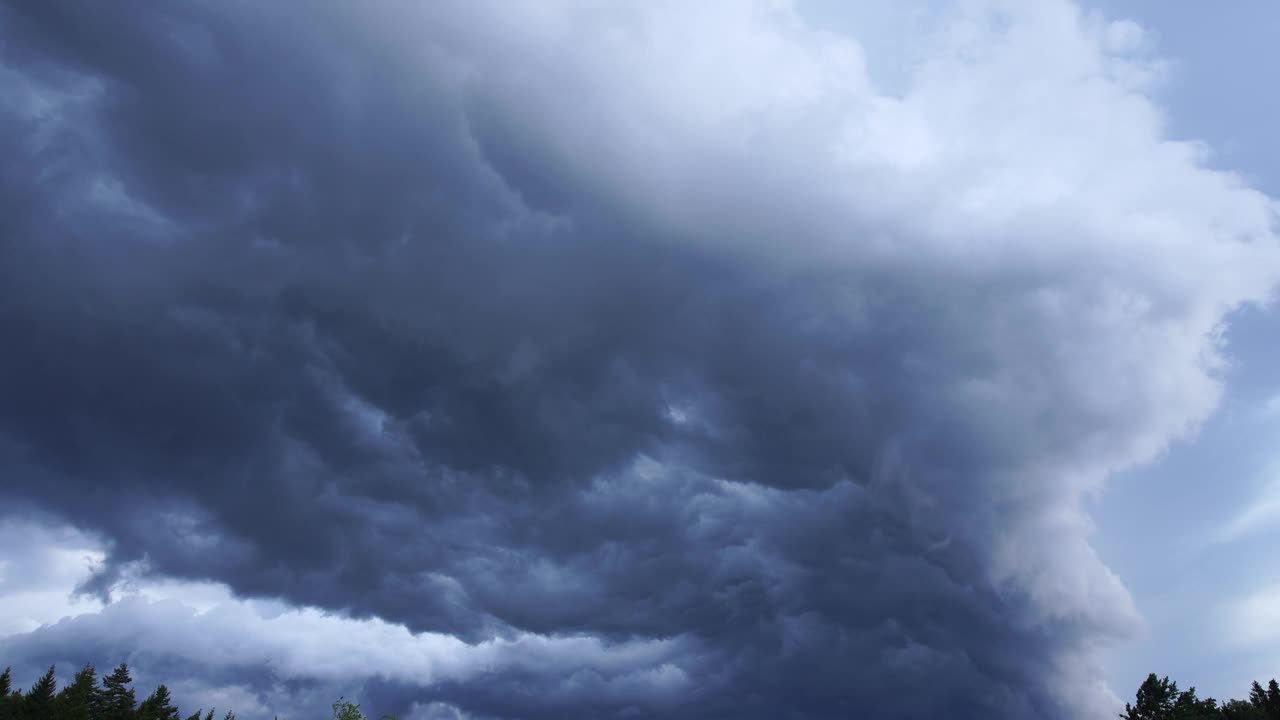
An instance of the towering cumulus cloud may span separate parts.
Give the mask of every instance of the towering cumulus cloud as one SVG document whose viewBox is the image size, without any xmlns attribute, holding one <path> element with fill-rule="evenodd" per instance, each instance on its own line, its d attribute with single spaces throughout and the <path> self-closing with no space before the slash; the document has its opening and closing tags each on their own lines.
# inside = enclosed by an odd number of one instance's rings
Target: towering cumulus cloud
<svg viewBox="0 0 1280 720">
<path fill-rule="evenodd" d="M 30 662 L 132 648 L 137 667 L 177 667 L 279 713 L 303 706 L 316 683 L 361 677 L 369 703 L 437 718 L 1086 718 L 1111 714 L 1114 700 L 1096 667 L 1098 649 L 1140 622 L 1122 585 L 1092 552 L 1081 501 L 1118 469 L 1148 460 L 1215 409 L 1222 322 L 1240 304 L 1265 301 L 1280 279 L 1275 203 L 1207 164 L 1204 147 L 1169 140 L 1147 90 L 1162 68 L 1136 26 L 1085 14 L 1065 1 L 969 2 L 934 17 L 903 87 L 878 84 L 856 39 L 815 29 L 787 2 L 95 2 L 10 0 L 0 13 L 0 461 L 5 513 L 31 513 L 102 543 L 101 564 L 80 590 L 107 598 L 120 579 L 225 585 L 239 599 L 210 612 L 135 598 L 0 643 Z"/>
</svg>

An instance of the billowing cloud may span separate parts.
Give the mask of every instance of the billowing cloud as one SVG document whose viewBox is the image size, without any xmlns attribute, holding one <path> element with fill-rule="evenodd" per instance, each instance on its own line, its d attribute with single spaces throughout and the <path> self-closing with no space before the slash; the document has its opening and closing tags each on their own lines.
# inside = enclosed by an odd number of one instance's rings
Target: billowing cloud
<svg viewBox="0 0 1280 720">
<path fill-rule="evenodd" d="M 76 588 L 105 558 L 103 551 L 90 539 L 70 528 L 53 528 L 30 522 L 21 523 L 6 519 L 0 521 L 0 546 L 7 549 L 0 561 L 0 637 L 34 630 L 47 623 L 71 615 L 96 610 L 98 605 L 93 599 L 75 595 Z"/>
<path fill-rule="evenodd" d="M 323 614 L 313 609 L 288 610 L 231 601 L 200 612 L 175 600 L 149 601 L 135 596 L 116 601 L 97 613 L 86 613 L 6 640 L 2 647 L 20 658 L 111 658 L 149 669 L 158 682 L 170 682 L 155 669 L 194 668 L 187 677 L 203 680 L 222 678 L 222 684 L 195 688 L 176 685 L 189 705 L 229 707 L 216 699 L 218 692 L 246 688 L 281 695 L 293 706 L 323 708 L 342 692 L 374 682 L 413 688 L 428 686 L 444 697 L 466 692 L 472 684 L 501 685 L 503 694 L 516 698 L 534 689 L 541 705 L 612 704 L 622 707 L 662 706 L 666 698 L 687 692 L 692 677 L 673 661 L 689 654 L 680 639 L 644 640 L 608 645 L 589 637 L 548 638 L 529 634 L 468 645 L 447 634 L 411 634 L 406 628 L 376 620 L 354 621 Z M 326 696 L 313 688 L 335 688 Z"/>
<path fill-rule="evenodd" d="M 1221 322 L 1239 304 L 1267 300 L 1280 277 L 1275 204 L 1228 173 L 1206 169 L 1204 147 L 1169 140 L 1145 88 L 1164 70 L 1138 27 L 1083 15 L 1067 2 L 991 2 L 936 17 L 908 82 L 890 94 L 875 85 L 857 41 L 809 27 L 787 3 L 448 3 L 307 7 L 253 3 L 173 3 L 157 9 L 53 2 L 4 9 L 0 189 L 0 465 L 15 497 L 107 541 L 101 570 L 83 589 L 104 592 L 126 575 L 223 583 L 237 593 L 383 624 L 406 644 L 437 638 L 439 663 L 459 663 L 503 642 L 570 648 L 584 666 L 652 647 L 666 653 L 634 681 L 507 664 L 444 681 L 419 668 L 378 690 L 401 705 L 494 717 L 1085 717 L 1113 706 L 1093 660 L 1099 647 L 1136 622 L 1125 589 L 1094 555 L 1080 501 L 1116 470 L 1149 460 L 1215 409 Z M 106 624 L 153 632 L 156 607 L 133 605 L 31 634 L 32 642 L 91 643 Z M 289 634 L 244 656 L 250 666 L 307 644 Z M 212 619 L 172 609 L 193 633 Z"/>
</svg>

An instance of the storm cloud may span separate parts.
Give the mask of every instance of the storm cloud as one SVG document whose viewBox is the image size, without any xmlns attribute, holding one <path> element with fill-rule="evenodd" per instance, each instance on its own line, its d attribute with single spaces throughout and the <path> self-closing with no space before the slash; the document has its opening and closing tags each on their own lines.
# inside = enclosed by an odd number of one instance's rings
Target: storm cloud
<svg viewBox="0 0 1280 720">
<path fill-rule="evenodd" d="M 108 599 L 122 578 L 222 583 L 238 597 L 278 602 L 286 616 L 203 612 L 135 599 L 0 642 L 0 649 L 36 660 L 136 646 L 154 664 L 181 659 L 193 676 L 251 677 L 264 667 L 296 681 L 336 682 L 350 617 L 380 630 L 350 636 L 404 653 L 372 652 L 352 677 L 377 701 L 474 717 L 1081 718 L 1113 707 L 1095 662 L 1099 648 L 1139 623 L 1123 586 L 1093 554 L 1081 502 L 1117 470 L 1149 460 L 1208 417 L 1219 399 L 1220 331 L 1233 308 L 1267 300 L 1280 277 L 1275 203 L 1209 163 L 1203 146 L 1168 139 L 1149 91 L 1162 69 L 1139 28 L 1049 1 L 968 3 L 939 17 L 903 92 L 880 89 L 855 39 L 811 28 L 788 3 L 6 3 L 0 15 L 0 463 L 7 514 L 36 512 L 101 539 L 102 561 L 80 590 Z M 194 651 L 206 636 L 243 637 L 243 653 Z M 247 687 L 265 715 L 282 700 L 265 680 Z"/>
</svg>

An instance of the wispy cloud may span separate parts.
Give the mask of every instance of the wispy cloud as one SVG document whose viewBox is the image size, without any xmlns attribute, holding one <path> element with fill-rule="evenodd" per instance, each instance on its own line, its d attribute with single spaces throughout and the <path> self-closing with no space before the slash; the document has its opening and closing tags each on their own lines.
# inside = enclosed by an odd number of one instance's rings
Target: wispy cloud
<svg viewBox="0 0 1280 720">
<path fill-rule="evenodd" d="M 1271 466 L 1264 476 L 1268 478 L 1254 498 L 1226 524 L 1221 529 L 1215 538 L 1220 542 L 1230 542 L 1261 533 L 1280 530 L 1280 466 Z"/>
<path fill-rule="evenodd" d="M 1230 643 L 1238 647 L 1273 648 L 1280 639 L 1280 582 L 1256 589 L 1246 595 L 1227 604 L 1225 609 L 1226 635 Z"/>
</svg>

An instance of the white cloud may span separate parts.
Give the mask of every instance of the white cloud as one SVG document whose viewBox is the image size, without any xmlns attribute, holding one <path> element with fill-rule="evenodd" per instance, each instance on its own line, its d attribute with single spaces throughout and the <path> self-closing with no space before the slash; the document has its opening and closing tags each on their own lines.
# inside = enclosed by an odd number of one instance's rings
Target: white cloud
<svg viewBox="0 0 1280 720">
<path fill-rule="evenodd" d="M 858 42 L 805 28 L 777 4 L 700 3 L 692 14 L 653 2 L 616 13 L 610 31 L 580 37 L 577 6 L 526 6 L 512 22 L 535 29 L 495 43 L 490 22 L 454 22 L 451 44 L 492 64 L 474 76 L 506 116 L 533 119 L 519 130 L 571 177 L 693 242 L 723 245 L 786 266 L 874 269 L 923 286 L 937 299 L 958 286 L 973 347 L 994 369 L 946 391 L 977 417 L 1000 416 L 1008 433 L 1018 433 L 1029 459 L 991 480 L 992 493 L 1023 511 L 1002 539 L 994 573 L 1029 592 L 1045 619 L 1073 618 L 1107 635 L 1138 624 L 1125 588 L 1094 554 L 1076 502 L 1118 470 L 1155 459 L 1173 439 L 1191 434 L 1219 405 L 1220 327 L 1228 310 L 1242 303 L 1266 301 L 1280 280 L 1277 204 L 1229 173 L 1208 169 L 1203 144 L 1170 140 L 1161 109 L 1145 94 L 1168 68 L 1150 53 L 1150 37 L 1133 22 L 1100 22 L 1067 2 L 964 2 L 920 54 L 920 64 L 902 92 L 884 93 L 869 75 Z M 1083 674 L 1072 677 L 1100 705 L 1113 701 Z M 539 67 L 536 78 L 520 74 L 520 87 L 505 67 Z M 513 54 L 498 61 L 481 49 L 497 44 Z M 566 95 L 591 100 L 565 104 Z"/>
<path fill-rule="evenodd" d="M 0 525 L 0 539 L 7 547 L 27 549 L 19 578 L 12 560 L 0 580 L 0 648 L 94 648 L 114 650 L 144 671 L 174 660 L 196 663 L 208 672 L 269 669 L 278 680 L 306 680 L 355 687 L 374 677 L 423 688 L 445 681 L 464 681 L 479 674 L 515 670 L 552 676 L 550 690 L 583 691 L 641 700 L 658 690 L 678 689 L 690 681 L 679 665 L 688 644 L 679 638 L 608 643 L 589 636 L 548 636 L 521 632 L 471 645 L 445 633 L 411 633 L 405 626 L 376 619 L 354 619 L 311 608 L 286 607 L 275 601 L 239 599 L 221 584 L 130 577 L 112 589 L 118 599 L 106 605 L 95 599 L 70 599 L 77 585 L 89 578 L 92 568 L 83 558 L 102 558 L 102 547 L 76 531 L 9 519 Z M 266 713 L 271 700 L 238 686 L 210 686 L 196 679 L 164 678 L 187 704 L 236 708 L 241 714 Z M 424 717 L 440 716 L 443 705 L 420 708 Z"/>
<path fill-rule="evenodd" d="M 92 538 L 70 528 L 52 528 L 11 518 L 0 519 L 0 547 L 6 548 L 5 558 L 0 559 L 0 636 L 29 631 L 64 617 L 100 609 L 101 603 L 94 598 L 73 596 L 74 589 L 106 555 Z"/>
<path fill-rule="evenodd" d="M 1144 63 L 1145 34 L 1131 22 L 1107 23 L 1082 15 L 1070 2 L 993 2 L 965 2 L 934 40 L 916 38 L 927 50 L 902 96 L 886 95 L 871 81 L 856 40 L 809 29 L 780 4 L 699 3 L 696 11 L 660 2 L 602 13 L 607 31 L 580 36 L 587 12 L 573 3 L 498 11 L 514 27 L 482 21 L 496 12 L 482 2 L 431 23 L 451 30 L 449 44 L 478 63 L 474 90 L 526 124 L 513 129 L 569 176 L 697 242 L 732 245 L 785 265 L 875 268 L 937 284 L 989 288 L 1002 299 L 971 319 L 973 334 L 1006 364 L 974 402 L 1001 402 L 1040 426 L 1093 417 L 1096 434 L 1082 432 L 1073 446 L 1055 448 L 1045 464 L 1074 463 L 1072 484 L 1096 485 L 1107 471 L 1152 459 L 1174 437 L 1189 433 L 1218 405 L 1218 329 L 1226 311 L 1242 302 L 1266 300 L 1280 278 L 1276 204 L 1229 174 L 1207 169 L 1201 144 L 1168 140 L 1161 111 L 1131 78 Z M 590 103 L 564 103 L 565 96 L 591 98 Z M 540 67 L 537 78 L 512 71 Z"/>
<path fill-rule="evenodd" d="M 671 661 L 680 641 L 658 640 L 610 644 L 585 636 L 549 637 L 524 632 L 471 645 L 444 633 L 412 633 L 405 626 L 376 619 L 357 620 L 309 608 L 296 608 L 280 613 L 252 600 L 231 600 L 201 612 L 174 599 L 151 600 L 135 595 L 117 600 L 97 611 L 63 619 L 35 630 L 43 642 L 56 644 L 61 636 L 92 646 L 125 647 L 145 657 L 191 660 L 209 668 L 270 667 L 281 678 L 338 681 L 378 677 L 413 685 L 429 686 L 445 680 L 464 680 L 479 673 L 518 668 L 529 671 L 557 668 L 564 672 L 564 683 L 574 683 L 578 672 L 600 674 L 616 687 L 642 692 L 647 688 L 684 682 L 682 672 Z"/>
</svg>

